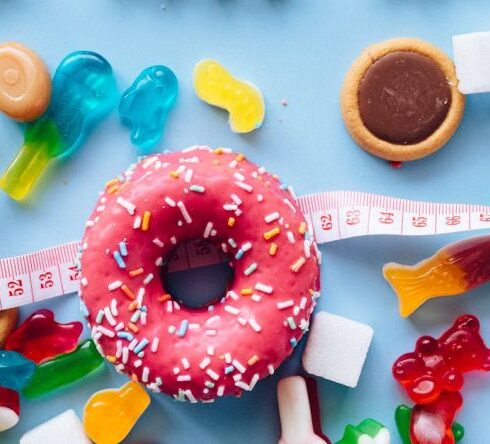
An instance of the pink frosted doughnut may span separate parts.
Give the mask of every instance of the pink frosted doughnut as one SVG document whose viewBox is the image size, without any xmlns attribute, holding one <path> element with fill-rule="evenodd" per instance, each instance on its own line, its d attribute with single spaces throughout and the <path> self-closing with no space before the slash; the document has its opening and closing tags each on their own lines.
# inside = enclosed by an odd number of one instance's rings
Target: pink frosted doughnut
<svg viewBox="0 0 490 444">
<path fill-rule="evenodd" d="M 319 290 L 319 256 L 303 215 L 290 192 L 277 178 L 230 150 L 193 147 L 180 152 L 150 156 L 133 165 L 122 177 L 108 183 L 87 223 L 81 259 L 82 283 L 82 305 L 92 330 L 92 336 L 105 356 L 118 370 L 135 377 L 154 391 L 167 393 L 180 400 L 211 401 L 220 396 L 251 390 L 260 379 L 272 373 L 290 354 L 307 329 Z M 178 243 L 197 238 L 209 238 L 233 257 L 234 277 L 225 296 L 213 305 L 196 309 L 180 305 L 167 294 L 161 279 L 162 260 Z"/>
</svg>

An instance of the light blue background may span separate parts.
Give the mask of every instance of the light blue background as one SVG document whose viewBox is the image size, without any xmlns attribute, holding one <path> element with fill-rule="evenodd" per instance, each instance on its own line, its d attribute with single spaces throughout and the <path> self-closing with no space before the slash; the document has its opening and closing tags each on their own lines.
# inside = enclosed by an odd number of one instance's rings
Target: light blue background
<svg viewBox="0 0 490 444">
<path fill-rule="evenodd" d="M 158 63 L 169 65 L 180 79 L 181 90 L 176 109 L 170 117 L 162 149 L 201 144 L 230 146 L 272 169 L 301 194 L 334 189 L 361 190 L 418 199 L 489 204 L 490 130 L 490 95 L 469 96 L 464 120 L 454 139 L 436 155 L 396 170 L 358 149 L 346 133 L 340 118 L 338 98 L 342 79 L 351 62 L 366 45 L 391 37 L 410 36 L 425 38 L 451 53 L 451 35 L 490 29 L 490 3 L 486 0 L 162 0 L 0 0 L 0 40 L 18 40 L 38 51 L 53 71 L 64 55 L 73 50 L 92 49 L 106 56 L 114 66 L 121 89 L 126 87 L 145 66 Z M 408 401 L 391 378 L 390 367 L 396 356 L 411 349 L 420 333 L 440 334 L 458 315 L 468 312 L 480 315 L 484 336 L 490 341 L 488 286 L 462 297 L 430 302 L 408 321 L 398 317 L 396 299 L 380 275 L 381 266 L 390 259 L 410 263 L 420 259 L 457 236 L 432 238 L 362 238 L 323 246 L 322 284 L 325 292 L 319 308 L 371 324 L 376 333 L 358 388 L 348 389 L 326 381 L 319 381 L 324 430 L 335 440 L 340 438 L 344 425 L 372 416 L 388 425 L 399 443 L 393 420 L 395 405 Z M 92 135 L 87 144 L 70 159 L 55 163 L 41 184 L 35 200 L 23 207 L 0 194 L 0 258 L 81 238 L 84 222 L 103 183 L 135 160 L 136 152 L 114 112 Z M 276 376 L 259 383 L 255 391 L 238 399 L 227 399 L 212 405 L 186 405 L 158 395 L 128 439 L 128 443 L 274 443 L 280 435 L 274 388 L 280 376 L 298 371 L 298 353 Z M 206 56 L 219 59 L 234 72 L 260 86 L 267 100 L 267 117 L 263 128 L 247 137 L 231 134 L 224 113 L 204 105 L 194 95 L 191 82 L 193 64 Z M 0 435 L 1 443 L 15 443 L 24 431 L 71 406 L 81 415 L 83 404 L 95 390 L 122 384 L 125 380 L 108 367 L 100 375 L 87 378 L 83 383 L 45 400 L 22 403 L 22 420 L 14 430 Z M 458 419 L 467 429 L 466 443 L 483 444 L 488 443 L 488 413 L 490 406 L 490 375 L 469 375 L 464 390 L 466 404 Z M 0 116 L 0 169 L 5 169 L 21 142 L 21 133 L 13 123 Z M 62 321 L 80 319 L 75 295 L 48 304 Z M 287 99 L 289 107 L 281 107 L 281 99 Z M 26 307 L 24 315 L 39 307 Z"/>
</svg>

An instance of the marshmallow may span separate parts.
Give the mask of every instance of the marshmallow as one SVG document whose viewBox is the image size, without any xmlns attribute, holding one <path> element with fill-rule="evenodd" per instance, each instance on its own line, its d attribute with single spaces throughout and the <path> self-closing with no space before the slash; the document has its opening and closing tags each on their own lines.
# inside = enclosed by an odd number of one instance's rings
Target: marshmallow
<svg viewBox="0 0 490 444">
<path fill-rule="evenodd" d="M 277 391 L 281 425 L 281 437 L 278 444 L 326 444 L 326 441 L 314 433 L 309 400 L 306 383 L 302 377 L 298 376 L 294 376 L 283 379 L 279 382 Z"/>
<path fill-rule="evenodd" d="M 464 94 L 490 92 L 490 32 L 478 32 L 453 36 L 453 49 L 457 75 L 459 82 L 459 90 Z"/>
<path fill-rule="evenodd" d="M 303 367 L 309 373 L 353 388 L 357 386 L 359 379 L 373 335 L 373 330 L 370 326 L 345 318 L 325 312 L 319 312 L 314 319 L 303 357 Z"/>
<path fill-rule="evenodd" d="M 20 444 L 38 444 L 42 443 L 57 444 L 92 444 L 88 438 L 79 419 L 76 415 L 74 411 L 70 409 L 32 429 L 23 435 L 20 440 Z"/>
</svg>

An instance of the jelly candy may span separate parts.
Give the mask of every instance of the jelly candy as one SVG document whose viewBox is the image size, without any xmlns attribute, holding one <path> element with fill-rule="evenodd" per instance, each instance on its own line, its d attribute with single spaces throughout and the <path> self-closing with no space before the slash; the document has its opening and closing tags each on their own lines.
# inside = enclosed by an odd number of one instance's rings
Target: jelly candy
<svg viewBox="0 0 490 444">
<path fill-rule="evenodd" d="M 419 404 L 415 405 L 412 411 L 410 426 L 410 436 L 412 444 L 455 444 L 455 438 L 453 434 L 452 425 L 456 414 L 462 406 L 463 402 L 462 396 L 457 392 L 443 392 L 438 399 L 428 404 L 421 405 Z"/>
<path fill-rule="evenodd" d="M 158 144 L 162 136 L 168 115 L 175 104 L 178 92 L 178 81 L 173 71 L 164 66 L 159 65 L 149 67 L 142 71 L 130 87 L 122 96 L 119 108 L 122 123 L 131 129 L 131 142 L 142 150 L 142 154 L 149 154 L 151 149 Z"/>
<path fill-rule="evenodd" d="M 20 390 L 28 384 L 34 373 L 36 367 L 34 363 L 15 351 L 2 351 L 0 353 L 0 387 L 4 387 L 16 390 Z"/>
<path fill-rule="evenodd" d="M 428 300 L 438 297 L 459 295 L 484 283 L 490 279 L 490 236 L 482 236 L 461 241 L 442 248 L 431 258 L 424 260 L 413 266 L 405 266 L 394 263 L 386 264 L 383 270 L 385 278 L 391 285 L 399 298 L 400 306 L 400 314 L 406 318 Z"/>
<path fill-rule="evenodd" d="M 341 440 L 335 444 L 390 444 L 390 434 L 388 429 L 380 423 L 373 419 L 368 418 L 360 423 L 358 426 L 348 425 L 345 428 L 344 434 Z"/>
<path fill-rule="evenodd" d="M 103 390 L 96 393 L 89 399 L 84 409 L 83 425 L 86 432 L 91 439 L 97 444 L 112 444 L 121 442 L 129 433 L 139 418 L 150 404 L 150 398 L 148 394 L 142 386 L 136 382 L 131 381 L 127 383 L 119 389 L 113 389 Z"/>
<path fill-rule="evenodd" d="M 19 419 L 20 409 L 19 396 L 17 392 L 13 390 L 4 387 L 0 387 L 0 432 L 7 430 L 13 427 L 18 423 Z"/>
<path fill-rule="evenodd" d="M 58 355 L 70 352 L 76 349 L 79 338 L 83 329 L 83 325 L 79 322 L 74 322 L 65 324 L 61 324 L 55 321 L 53 312 L 46 309 L 42 309 L 35 312 L 28 318 L 15 330 L 8 337 L 5 345 L 5 349 L 19 352 L 29 359 L 38 364 Z"/>
<path fill-rule="evenodd" d="M 219 62 L 212 60 L 203 60 L 196 65 L 194 69 L 194 86 L 196 93 L 200 99 L 209 104 L 215 106 L 225 109 L 229 112 L 229 121 L 232 131 L 239 133 L 248 133 L 260 127 L 264 119 L 265 111 L 265 106 L 262 94 L 256 86 L 249 82 L 238 79 L 232 76 Z"/>
<path fill-rule="evenodd" d="M 410 429 L 412 410 L 411 408 L 405 405 L 401 405 L 397 407 L 395 414 L 395 418 L 398 431 L 403 444 L 412 444 L 410 437 Z M 462 440 L 464 436 L 464 428 L 460 424 L 455 422 L 452 426 L 452 431 L 455 441 L 458 442 Z"/>
<path fill-rule="evenodd" d="M 318 444 L 327 443 L 324 439 L 317 435 L 314 431 L 307 388 L 305 380 L 299 376 L 294 376 L 283 379 L 279 382 L 277 392 L 281 424 L 281 437 L 278 444 Z"/>
<path fill-rule="evenodd" d="M 0 187 L 14 199 L 21 200 L 27 196 L 51 159 L 63 155 L 67 155 L 83 143 L 91 128 L 99 121 L 116 105 L 118 97 L 117 89 L 111 66 L 103 57 L 93 52 L 79 51 L 67 55 L 57 69 L 53 81 L 53 90 L 51 102 L 47 111 L 42 117 L 26 126 L 24 136 L 24 144 L 17 156 L 0 179 Z"/>
<path fill-rule="evenodd" d="M 51 76 L 46 65 L 34 51 L 16 42 L 7 42 L 0 45 L 0 111 L 13 119 L 23 122 L 34 120 L 42 115 L 48 107 L 51 96 Z"/>
<path fill-rule="evenodd" d="M 28 398 L 36 398 L 73 383 L 77 381 L 101 366 L 104 360 L 97 350 L 93 340 L 86 340 L 73 352 L 61 355 L 49 361 L 43 363 L 37 366 L 33 376 L 22 391 L 23 395 Z"/>
<path fill-rule="evenodd" d="M 405 354 L 398 358 L 393 366 L 393 374 L 395 378 L 405 389 L 409 397 L 418 404 L 427 404 L 436 400 L 443 391 L 457 392 L 463 387 L 463 373 L 476 370 L 490 371 L 490 351 L 486 346 L 479 332 L 480 326 L 478 319 L 471 315 L 464 315 L 457 319 L 453 325 L 438 340 L 428 336 L 423 336 L 418 339 L 414 352 Z"/>
</svg>

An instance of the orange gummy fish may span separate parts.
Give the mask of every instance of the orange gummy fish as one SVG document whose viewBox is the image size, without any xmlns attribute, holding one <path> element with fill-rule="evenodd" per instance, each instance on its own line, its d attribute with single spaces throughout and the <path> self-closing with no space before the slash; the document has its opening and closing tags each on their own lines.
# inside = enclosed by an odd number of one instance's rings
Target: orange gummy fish
<svg viewBox="0 0 490 444">
<path fill-rule="evenodd" d="M 394 263 L 389 263 L 384 266 L 383 271 L 384 277 L 392 286 L 399 299 L 401 316 L 407 317 L 428 300 L 438 297 L 459 295 L 476 287 L 490 280 L 490 236 L 482 236 L 461 241 L 447 246 L 438 251 L 435 255 L 412 266 L 407 266 Z"/>
</svg>

